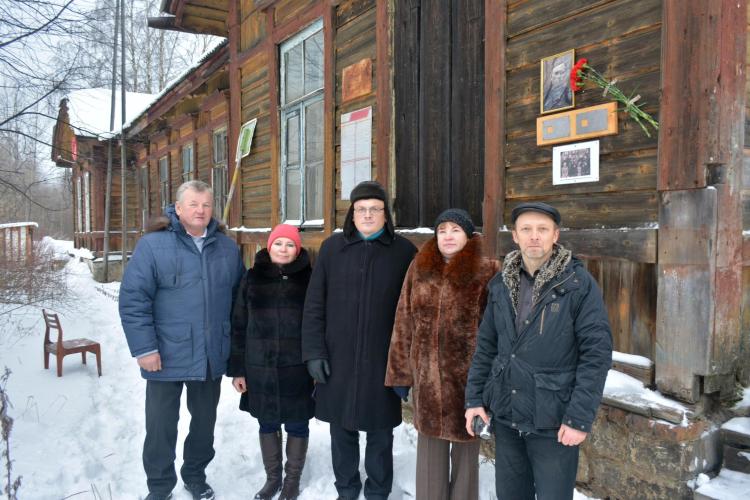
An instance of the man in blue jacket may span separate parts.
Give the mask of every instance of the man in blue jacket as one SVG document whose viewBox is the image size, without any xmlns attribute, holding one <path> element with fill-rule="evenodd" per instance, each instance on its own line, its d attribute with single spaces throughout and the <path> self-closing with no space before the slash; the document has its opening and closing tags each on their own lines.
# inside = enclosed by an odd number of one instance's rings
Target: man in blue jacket
<svg viewBox="0 0 750 500">
<path fill-rule="evenodd" d="M 244 270 L 237 244 L 219 230 L 219 224 L 212 216 L 212 190 L 205 182 L 189 180 L 177 189 L 176 202 L 138 242 L 121 284 L 119 302 L 121 321 L 131 353 L 136 359 L 146 381 L 146 435 L 143 452 L 143 461 L 149 492 L 147 500 L 168 500 L 177 480 L 174 464 L 180 403 L 183 385 L 187 388 L 187 404 L 191 417 L 190 428 L 184 444 L 183 465 L 180 471 L 185 487 L 195 499 L 214 499 L 213 489 L 206 483 L 205 468 L 214 456 L 213 437 L 221 378 L 225 372 L 230 352 L 230 316 L 234 293 Z"/>
<path fill-rule="evenodd" d="M 580 444 L 585 440 L 595 418 L 611 362 L 612 344 L 610 326 L 600 290 L 592 277 L 570 251 L 557 244 L 561 216 L 554 207 L 540 202 L 519 204 L 512 212 L 513 237 L 520 249 L 506 255 L 502 271 L 490 281 L 488 301 L 480 327 L 466 389 L 466 426 L 469 434 L 474 435 L 472 423 L 477 416 L 489 424 L 488 409 L 492 415 L 496 446 L 495 474 L 497 499 L 528 500 L 573 499 Z"/>
</svg>

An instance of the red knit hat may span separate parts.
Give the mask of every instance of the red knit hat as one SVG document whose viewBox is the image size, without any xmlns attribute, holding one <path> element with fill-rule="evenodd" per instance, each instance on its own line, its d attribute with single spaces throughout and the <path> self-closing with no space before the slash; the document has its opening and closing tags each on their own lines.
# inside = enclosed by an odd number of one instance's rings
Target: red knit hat
<svg viewBox="0 0 750 500">
<path fill-rule="evenodd" d="M 269 251 L 274 241 L 280 237 L 284 237 L 290 239 L 295 243 L 297 254 L 299 254 L 301 247 L 301 239 L 299 233 L 298 228 L 294 226 L 286 224 L 280 224 L 275 226 L 269 236 L 267 243 L 267 248 Z"/>
</svg>

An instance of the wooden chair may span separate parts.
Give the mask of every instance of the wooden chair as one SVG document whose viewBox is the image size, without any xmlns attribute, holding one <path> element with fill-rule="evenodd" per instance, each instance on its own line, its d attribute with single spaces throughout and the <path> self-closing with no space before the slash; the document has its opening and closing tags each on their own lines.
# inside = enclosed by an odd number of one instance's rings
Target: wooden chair
<svg viewBox="0 0 750 500">
<path fill-rule="evenodd" d="M 46 326 L 44 342 L 44 368 L 49 369 L 49 354 L 55 354 L 57 359 L 57 376 L 62 377 L 62 364 L 64 356 L 70 354 L 81 353 L 83 365 L 87 365 L 86 353 L 90 352 L 96 355 L 98 375 L 102 376 L 101 361 L 101 349 L 99 343 L 85 338 L 80 338 L 63 341 L 63 332 L 59 318 L 57 314 L 43 310 L 43 314 Z M 51 329 L 57 330 L 57 341 L 53 343 L 50 339 Z"/>
</svg>

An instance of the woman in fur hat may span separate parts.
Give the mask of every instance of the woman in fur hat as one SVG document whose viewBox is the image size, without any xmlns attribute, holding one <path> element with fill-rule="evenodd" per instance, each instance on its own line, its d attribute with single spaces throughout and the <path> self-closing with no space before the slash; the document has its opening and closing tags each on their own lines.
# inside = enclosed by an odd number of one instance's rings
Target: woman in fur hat
<svg viewBox="0 0 750 500">
<path fill-rule="evenodd" d="M 408 270 L 400 296 L 389 354 L 385 385 L 392 387 L 405 401 L 412 388 L 413 420 L 418 433 L 416 484 L 416 500 L 474 500 L 478 498 L 478 465 L 479 441 L 466 433 L 464 414 L 464 389 L 476 341 L 476 333 L 487 299 L 486 285 L 499 268 L 499 262 L 482 257 L 482 236 L 474 233 L 474 226 L 468 213 L 460 209 L 448 209 L 439 215 L 435 222 L 435 236 L 423 245 Z"/>
<path fill-rule="evenodd" d="M 298 230 L 294 226 L 279 224 L 270 234 L 266 248 L 256 253 L 254 266 L 247 272 L 240 285 L 232 316 L 231 354 L 228 375 L 232 376 L 235 389 L 241 393 L 240 408 L 258 419 L 261 453 L 267 477 L 266 484 L 255 494 L 255 499 L 272 499 L 280 489 L 279 499 L 296 499 L 299 493 L 299 483 L 306 456 L 309 433 L 308 423 L 314 412 L 314 402 L 311 396 L 313 383 L 301 358 L 301 325 L 304 300 L 311 273 L 310 258 L 302 246 Z M 282 422 L 287 433 L 285 474 L 282 488 Z"/>
</svg>

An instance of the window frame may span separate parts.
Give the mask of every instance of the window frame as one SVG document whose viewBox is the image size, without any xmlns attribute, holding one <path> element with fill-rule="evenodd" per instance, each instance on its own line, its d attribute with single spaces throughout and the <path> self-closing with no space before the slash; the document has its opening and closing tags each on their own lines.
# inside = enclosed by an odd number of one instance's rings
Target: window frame
<svg viewBox="0 0 750 500">
<path fill-rule="evenodd" d="M 222 218 L 226 203 L 228 188 L 228 141 L 227 128 L 223 127 L 212 132 L 212 159 L 211 182 L 214 200 L 214 213 L 217 214 L 218 218 Z M 223 136 L 223 158 L 217 158 L 217 137 Z M 217 177 L 221 176 L 221 185 L 217 190 Z"/>
<path fill-rule="evenodd" d="M 82 177 L 80 174 L 76 179 L 76 207 L 77 211 L 76 218 L 76 232 L 83 233 L 83 200 L 82 181 Z"/>
<path fill-rule="evenodd" d="M 157 163 L 159 172 L 160 202 L 162 211 L 166 210 L 171 201 L 170 180 L 169 155 L 164 155 L 158 159 Z M 164 169 L 162 169 L 162 162 L 164 162 Z M 162 175 L 166 172 L 166 176 Z"/>
<path fill-rule="evenodd" d="M 150 215 L 150 182 L 149 175 L 150 175 L 148 162 L 140 167 L 140 183 L 141 205 L 141 217 L 142 229 L 146 229 Z"/>
<path fill-rule="evenodd" d="M 84 213 L 84 232 L 89 233 L 91 232 L 91 193 L 90 172 L 86 171 L 83 176 L 84 202 L 85 206 Z"/>
<path fill-rule="evenodd" d="M 323 227 L 325 219 L 324 206 L 324 198 L 325 184 L 321 190 L 320 203 L 320 211 L 322 215 L 321 219 L 306 220 L 307 203 L 306 186 L 306 142 L 305 137 L 306 125 L 306 108 L 320 101 L 324 105 L 325 77 L 323 76 L 320 87 L 305 93 L 304 88 L 305 61 L 304 42 L 313 36 L 324 30 L 324 24 L 322 19 L 318 19 L 283 42 L 279 46 L 279 80 L 280 84 L 279 103 L 280 147 L 279 176 L 280 213 L 282 222 L 305 227 Z M 297 139 L 300 146 L 299 151 L 299 168 L 300 184 L 299 219 L 289 219 L 286 212 L 287 200 L 287 167 L 288 163 L 287 144 L 287 120 L 296 113 L 299 117 L 299 135 Z M 302 94 L 286 103 L 286 84 L 287 66 L 285 54 L 302 44 Z M 321 51 L 321 65 L 325 67 L 325 41 Z M 325 162 L 325 152 L 323 158 L 321 177 L 324 178 Z M 321 139 L 325 141 L 324 122 L 321 128 Z"/>
<path fill-rule="evenodd" d="M 195 179 L 195 150 L 193 142 L 187 142 L 180 149 L 180 157 L 181 177 L 183 183 Z M 186 171 L 185 167 L 186 153 L 188 150 L 190 154 L 186 156 L 189 160 L 189 167 Z"/>
</svg>

